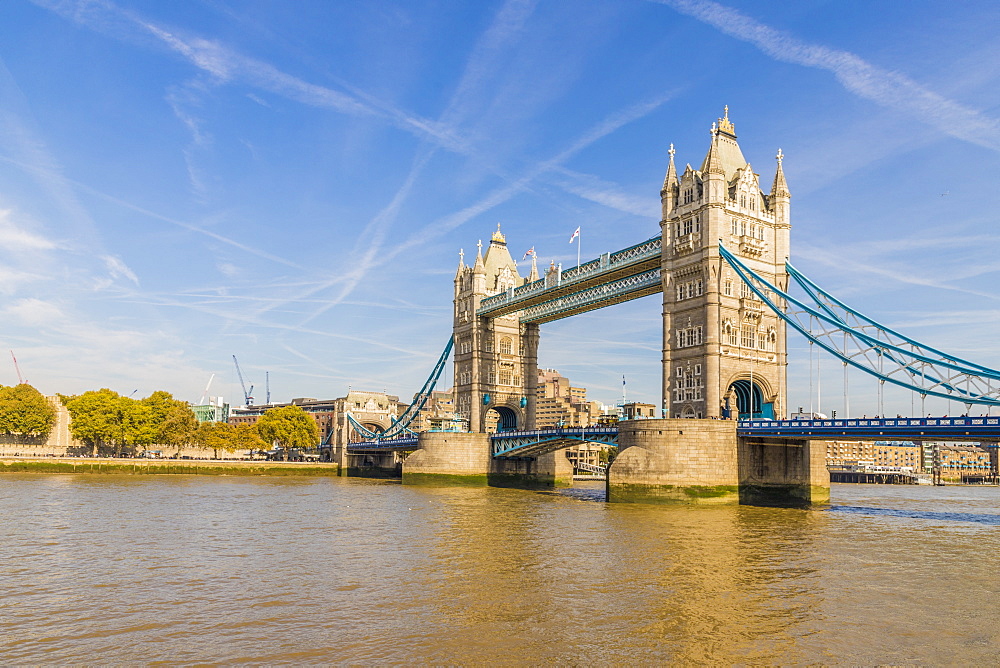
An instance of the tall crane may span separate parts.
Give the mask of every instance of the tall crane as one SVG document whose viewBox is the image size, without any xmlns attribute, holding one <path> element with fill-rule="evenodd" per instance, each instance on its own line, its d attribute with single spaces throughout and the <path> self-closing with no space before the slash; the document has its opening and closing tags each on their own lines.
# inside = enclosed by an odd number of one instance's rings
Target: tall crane
<svg viewBox="0 0 1000 668">
<path fill-rule="evenodd" d="M 212 373 L 204 391 L 199 401 L 199 405 L 205 405 L 205 401 L 206 399 L 215 375 L 216 374 Z"/>
<path fill-rule="evenodd" d="M 13 350 L 9 350 L 12 358 L 16 373 L 18 378 L 19 384 L 26 384 L 27 382 L 22 376 L 19 367 L 18 363 L 14 354 Z"/>
<path fill-rule="evenodd" d="M 244 394 L 245 402 L 245 406 L 253 406 L 253 384 L 250 385 L 249 392 L 247 389 L 242 372 L 239 365 L 237 358 L 234 353 L 233 358 L 237 374 Z"/>
</svg>

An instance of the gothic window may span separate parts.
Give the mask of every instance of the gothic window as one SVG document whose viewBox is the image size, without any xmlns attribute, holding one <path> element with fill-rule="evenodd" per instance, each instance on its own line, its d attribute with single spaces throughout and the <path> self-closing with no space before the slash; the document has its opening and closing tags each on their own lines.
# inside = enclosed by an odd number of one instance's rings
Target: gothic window
<svg viewBox="0 0 1000 668">
<path fill-rule="evenodd" d="M 676 288 L 676 300 L 679 301 L 684 299 L 684 284 L 679 284 Z"/>
<path fill-rule="evenodd" d="M 496 384 L 496 374 L 494 369 L 490 369 L 487 374 L 487 383 L 492 384 Z"/>
<path fill-rule="evenodd" d="M 744 208 L 747 206 L 747 199 L 746 195 L 741 195 L 740 202 L 740 206 Z"/>
<path fill-rule="evenodd" d="M 731 233 L 734 237 L 739 235 L 739 224 L 737 220 L 733 218 L 731 228 Z"/>
<path fill-rule="evenodd" d="M 674 224 L 674 235 L 675 237 L 679 237 L 681 233 L 681 225 L 679 221 Z"/>
<path fill-rule="evenodd" d="M 694 231 L 696 232 L 700 232 L 700 215 L 694 218 Z"/>
<path fill-rule="evenodd" d="M 733 282 L 731 278 L 726 278 L 724 286 L 724 294 L 727 296 L 733 296 Z"/>
<path fill-rule="evenodd" d="M 677 378 L 683 378 L 684 373 L 683 369 L 684 368 L 680 366 L 676 367 L 676 374 Z"/>
<path fill-rule="evenodd" d="M 699 278 L 696 282 L 696 295 L 702 295 L 703 293 L 703 280 Z"/>
<path fill-rule="evenodd" d="M 509 337 L 505 337 L 500 340 L 499 345 L 499 352 L 502 354 L 512 354 L 512 342 Z"/>
<path fill-rule="evenodd" d="M 508 369 L 501 369 L 499 376 L 501 385 L 512 385 L 512 372 Z"/>
<path fill-rule="evenodd" d="M 692 233 L 693 229 L 693 218 L 689 218 L 683 221 L 683 234 L 687 235 Z"/>
<path fill-rule="evenodd" d="M 485 340 L 485 352 L 493 352 L 493 341 L 491 337 L 487 337 Z"/>
</svg>

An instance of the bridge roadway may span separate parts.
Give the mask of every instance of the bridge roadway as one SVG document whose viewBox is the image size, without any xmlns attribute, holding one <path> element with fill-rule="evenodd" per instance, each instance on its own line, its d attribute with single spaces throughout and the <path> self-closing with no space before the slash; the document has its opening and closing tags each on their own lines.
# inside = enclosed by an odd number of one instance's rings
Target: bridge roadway
<svg viewBox="0 0 1000 668">
<path fill-rule="evenodd" d="M 883 418 L 808 420 L 742 420 L 737 423 L 737 434 L 742 437 L 791 438 L 820 440 L 841 439 L 984 441 L 1000 441 L 1000 416 L 983 417 Z M 534 457 L 585 442 L 617 445 L 618 435 L 617 427 L 597 426 L 596 427 L 509 431 L 491 435 L 492 456 L 497 457 Z M 396 438 L 352 443 L 348 444 L 348 452 L 354 454 L 412 450 L 419 447 L 416 435 Z"/>
</svg>

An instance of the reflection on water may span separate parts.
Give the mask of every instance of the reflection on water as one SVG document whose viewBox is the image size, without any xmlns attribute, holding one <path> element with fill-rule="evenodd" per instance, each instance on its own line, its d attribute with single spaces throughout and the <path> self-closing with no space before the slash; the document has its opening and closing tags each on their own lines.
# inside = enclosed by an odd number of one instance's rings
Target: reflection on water
<svg viewBox="0 0 1000 668">
<path fill-rule="evenodd" d="M 53 476 L 8 474 L 0 478 L 0 511 L 5 519 L 0 586 L 0 659 L 5 663 L 171 662 L 500 664 L 701 663 L 996 664 L 1000 657 L 998 488 L 951 488 L 836 485 L 830 511 L 739 507 L 677 508 L 604 503 L 601 483 L 590 483 L 559 494 L 496 489 L 413 488 L 386 482 L 350 479 Z"/>
</svg>

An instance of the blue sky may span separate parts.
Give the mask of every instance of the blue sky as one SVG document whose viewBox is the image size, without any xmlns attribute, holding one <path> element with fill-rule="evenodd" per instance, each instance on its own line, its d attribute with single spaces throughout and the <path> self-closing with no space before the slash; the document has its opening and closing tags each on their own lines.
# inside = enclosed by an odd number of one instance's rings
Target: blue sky
<svg viewBox="0 0 1000 668">
<path fill-rule="evenodd" d="M 214 372 L 213 393 L 238 398 L 232 353 L 259 389 L 270 371 L 272 399 L 340 396 L 351 386 L 409 396 L 419 387 L 449 335 L 452 281 L 460 247 L 469 253 L 501 223 L 515 258 L 534 245 L 541 263 L 576 263 L 569 233 L 581 225 L 584 257 L 630 245 L 658 233 L 659 197 L 670 142 L 676 145 L 678 162 L 698 165 L 708 147 L 709 127 L 728 103 L 744 153 L 769 188 L 779 146 L 792 196 L 792 258 L 797 267 L 858 309 L 929 344 L 996 367 L 1000 296 L 998 153 L 1000 149 L 1000 5 L 994 2 L 745 2 L 651 1 L 367 2 L 4 0 L 0 10 L 0 347 L 15 351 L 26 379 L 48 394 L 106 387 L 143 396 L 158 388 L 195 401 Z M 631 399 L 659 402 L 660 298 L 651 297 L 543 327 L 540 361 L 589 389 L 591 398 L 615 402 L 625 373 Z M 793 337 L 789 404 L 810 403 L 807 346 Z M 823 366 L 822 408 L 840 408 L 842 373 L 831 359 Z M 851 376 L 852 412 L 874 412 L 875 382 Z M 889 392 L 886 412 L 909 412 L 910 396 Z M 12 364 L 0 362 L 0 385 L 17 382 Z"/>
</svg>

